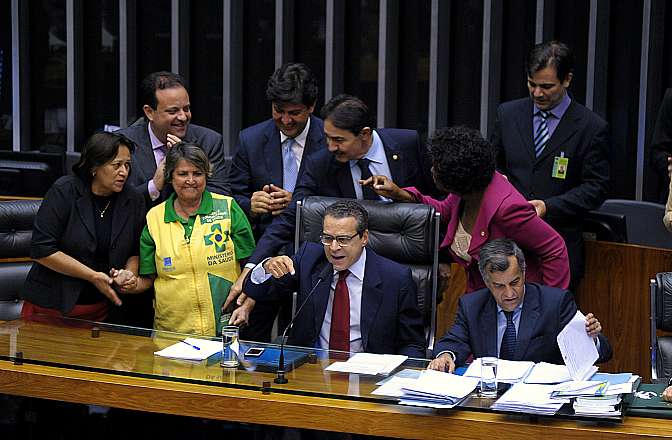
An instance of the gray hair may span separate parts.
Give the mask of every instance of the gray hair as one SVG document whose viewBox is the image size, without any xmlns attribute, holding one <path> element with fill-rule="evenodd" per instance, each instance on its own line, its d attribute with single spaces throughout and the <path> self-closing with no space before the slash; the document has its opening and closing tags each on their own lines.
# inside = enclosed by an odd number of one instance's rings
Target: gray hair
<svg viewBox="0 0 672 440">
<path fill-rule="evenodd" d="M 489 273 L 496 272 L 503 272 L 509 269 L 509 262 L 508 257 L 515 256 L 522 273 L 524 273 L 526 268 L 524 255 L 522 251 L 513 240 L 502 238 L 498 238 L 490 241 L 483 245 L 480 251 L 478 264 L 481 275 L 484 281 L 489 282 Z"/>
<path fill-rule="evenodd" d="M 206 176 L 206 181 L 211 175 L 211 163 L 205 151 L 196 143 L 183 142 L 179 142 L 169 149 L 166 155 L 166 159 L 164 173 L 165 180 L 168 184 L 172 182 L 172 175 L 180 160 L 185 160 L 193 165 L 199 170 L 203 172 Z"/>
</svg>

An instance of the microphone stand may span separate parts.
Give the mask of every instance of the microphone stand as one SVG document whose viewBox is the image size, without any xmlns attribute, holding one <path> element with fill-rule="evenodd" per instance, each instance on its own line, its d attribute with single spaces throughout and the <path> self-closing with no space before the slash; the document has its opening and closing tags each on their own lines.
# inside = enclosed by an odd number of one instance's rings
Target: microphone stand
<svg viewBox="0 0 672 440">
<path fill-rule="evenodd" d="M 284 350 L 287 332 L 292 328 L 295 321 L 304 307 L 312 296 L 316 289 L 333 271 L 333 266 L 327 263 L 318 276 L 317 281 L 300 306 L 283 332 L 281 341 L 280 352 L 276 377 L 273 381 L 277 384 L 285 384 L 289 382 L 285 375 Z"/>
</svg>

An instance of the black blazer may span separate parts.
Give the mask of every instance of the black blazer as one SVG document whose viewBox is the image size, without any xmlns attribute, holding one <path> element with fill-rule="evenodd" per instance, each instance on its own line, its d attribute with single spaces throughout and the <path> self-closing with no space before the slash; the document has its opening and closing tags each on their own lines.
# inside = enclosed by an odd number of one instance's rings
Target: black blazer
<svg viewBox="0 0 672 440">
<path fill-rule="evenodd" d="M 271 118 L 256 125 L 246 128 L 240 132 L 236 149 L 228 177 L 228 181 L 231 187 L 232 195 L 248 216 L 254 228 L 255 238 L 259 238 L 273 219 L 271 213 L 254 218 L 250 217 L 251 197 L 252 193 L 261 190 L 263 186 L 271 183 L 284 188 L 282 150 L 280 140 L 280 132 Z M 297 183 L 306 168 L 304 159 L 314 152 L 326 149 L 324 140 L 322 120 L 312 115 L 297 179 Z"/>
<path fill-rule="evenodd" d="M 518 329 L 516 351 L 513 360 L 518 360 L 564 364 L 557 342 L 557 335 L 575 315 L 577 307 L 573 297 L 569 291 L 540 285 L 535 283 L 526 283 L 522 312 Z M 456 355 L 456 366 L 464 365 L 470 354 L 475 358 L 490 356 L 498 357 L 497 348 L 497 305 L 490 291 L 486 288 L 465 295 L 459 300 L 458 310 L 454 325 L 435 347 L 435 354 L 450 350 Z M 598 363 L 607 362 L 612 356 L 612 349 L 607 338 L 599 334 L 600 343 Z"/>
<path fill-rule="evenodd" d="M 148 182 L 152 180 L 157 167 L 148 130 L 148 124 L 146 121 L 117 131 L 117 133 L 125 136 L 136 144 L 136 148 L 132 155 L 131 167 L 132 171 L 127 183 L 135 187 L 138 192 L 144 196 L 148 208 L 165 201 L 173 191 L 172 186 L 168 184 L 163 189 L 159 198 L 154 201 L 150 198 L 147 187 Z M 196 143 L 201 146 L 206 153 L 212 165 L 212 175 L 207 181 L 206 187 L 209 191 L 221 194 L 230 194 L 230 189 L 226 180 L 225 161 L 222 138 L 220 134 L 210 129 L 190 123 L 185 134 L 183 141 Z"/>
<path fill-rule="evenodd" d="M 363 348 L 365 352 L 384 354 L 402 354 L 413 357 L 425 358 L 425 340 L 421 314 L 417 306 L 416 287 L 409 268 L 378 255 L 367 247 L 364 277 L 362 288 L 360 322 Z M 302 304 L 316 282 L 320 271 L 328 263 L 322 245 L 307 241 L 292 258 L 296 269 L 295 275 L 287 275 L 279 279 L 271 278 L 265 283 L 257 285 L 247 279 L 244 291 L 254 299 L 262 299 L 268 292 L 267 285 L 273 283 L 280 287 L 286 295 L 297 290 L 298 294 L 297 304 Z M 328 278 L 318 286 L 310 299 L 295 321 L 288 343 L 292 345 L 315 347 L 318 340 L 326 311 L 331 290 L 330 286 L 332 279 Z"/>
<path fill-rule="evenodd" d="M 305 163 L 305 171 L 297 183 L 291 204 L 282 214 L 276 217 L 258 242 L 254 253 L 248 260 L 256 264 L 266 257 L 275 255 L 284 246 L 290 243 L 294 234 L 297 201 L 309 196 L 319 196 L 355 199 L 356 195 L 349 165 L 338 162 L 328 149 L 324 149 L 302 159 Z M 430 166 L 426 150 L 421 144 L 417 132 L 413 130 L 397 129 L 375 129 L 382 141 L 392 177 L 395 183 L 401 187 L 414 186 L 427 194 L 436 192 L 431 176 Z"/>
<path fill-rule="evenodd" d="M 88 266 L 94 261 L 96 245 L 94 207 L 89 184 L 76 177 L 64 176 L 57 180 L 46 194 L 35 219 L 31 245 L 31 258 L 36 259 L 45 257 L 60 251 Z M 110 266 L 116 268 L 124 268 L 128 258 L 139 254 L 139 237 L 144 225 L 145 205 L 143 197 L 127 184 L 118 195 L 114 206 L 109 256 Z M 74 307 L 81 291 L 86 286 L 86 281 L 56 272 L 38 263 L 34 263 L 25 282 L 24 298 L 36 305 L 59 310 L 66 315 Z"/>
</svg>

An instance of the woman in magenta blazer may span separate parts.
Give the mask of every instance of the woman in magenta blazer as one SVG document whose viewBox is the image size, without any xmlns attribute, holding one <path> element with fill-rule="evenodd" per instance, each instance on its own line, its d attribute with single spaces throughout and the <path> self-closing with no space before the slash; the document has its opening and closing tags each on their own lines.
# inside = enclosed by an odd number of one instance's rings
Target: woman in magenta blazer
<svg viewBox="0 0 672 440">
<path fill-rule="evenodd" d="M 495 238 L 509 238 L 516 242 L 525 253 L 527 266 L 526 279 L 546 285 L 566 289 L 570 280 L 568 256 L 564 241 L 558 233 L 536 214 L 535 210 L 504 176 L 495 170 L 496 164 L 494 147 L 475 130 L 464 127 L 438 128 L 428 142 L 429 151 L 432 157 L 432 174 L 438 189 L 449 194 L 444 200 L 438 200 L 423 194 L 414 187 L 402 189 L 384 176 L 374 176 L 361 184 L 371 184 L 378 194 L 398 201 L 417 202 L 433 206 L 441 215 L 442 223 L 447 225 L 444 238 L 440 246 L 441 254 L 464 267 L 467 273 L 467 292 L 485 287 L 478 269 L 479 251 L 483 244 Z"/>
</svg>

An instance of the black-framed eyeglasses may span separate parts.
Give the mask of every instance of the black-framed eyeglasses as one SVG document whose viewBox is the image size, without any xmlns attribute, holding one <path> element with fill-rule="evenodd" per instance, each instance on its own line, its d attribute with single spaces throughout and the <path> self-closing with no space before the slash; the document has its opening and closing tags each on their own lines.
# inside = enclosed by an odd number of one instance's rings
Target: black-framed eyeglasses
<svg viewBox="0 0 672 440">
<path fill-rule="evenodd" d="M 335 240 L 339 246 L 344 247 L 349 246 L 352 239 L 360 234 L 357 232 L 351 236 L 340 236 L 334 237 L 330 235 L 322 234 L 320 236 L 320 240 L 323 245 L 327 246 L 331 246 Z"/>
</svg>

